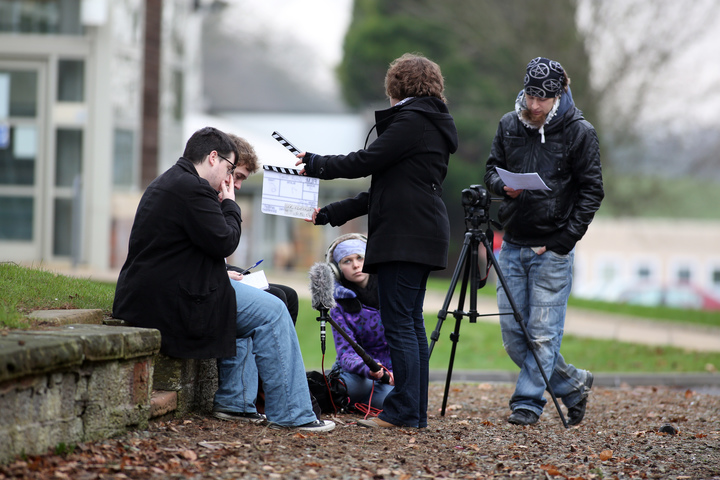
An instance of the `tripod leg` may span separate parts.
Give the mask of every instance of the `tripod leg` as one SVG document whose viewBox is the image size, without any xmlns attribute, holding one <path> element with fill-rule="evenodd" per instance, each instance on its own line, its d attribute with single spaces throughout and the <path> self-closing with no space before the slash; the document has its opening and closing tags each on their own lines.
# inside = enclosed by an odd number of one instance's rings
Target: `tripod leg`
<svg viewBox="0 0 720 480">
<path fill-rule="evenodd" d="M 441 416 L 445 416 L 447 402 L 452 374 L 454 359 L 456 351 L 457 343 L 459 340 L 459 334 L 461 322 L 461 317 L 456 319 L 455 328 L 453 333 L 450 336 L 452 343 L 449 365 L 446 377 L 446 380 L 441 410 Z"/>
<path fill-rule="evenodd" d="M 461 270 L 467 256 L 471 241 L 471 236 L 466 232 L 460 255 L 454 271 L 448 291 L 441 309 L 438 313 L 438 321 L 434 330 L 431 335 L 431 342 L 429 348 L 429 357 L 431 357 L 435 343 L 439 338 L 440 330 L 443 322 L 447 315 L 447 311 L 459 278 Z"/>
<path fill-rule="evenodd" d="M 528 347 L 532 354 L 537 364 L 547 388 L 555 405 L 562 422 L 565 428 L 569 428 L 568 424 L 565 418 L 545 372 L 535 350 L 535 346 L 532 341 L 525 325 L 521 314 L 508 287 L 504 276 L 492 252 L 492 248 L 487 237 L 483 236 L 483 241 L 490 260 L 495 270 L 499 280 L 507 296 L 511 306 L 515 320 L 518 322 L 524 334 Z"/>
</svg>

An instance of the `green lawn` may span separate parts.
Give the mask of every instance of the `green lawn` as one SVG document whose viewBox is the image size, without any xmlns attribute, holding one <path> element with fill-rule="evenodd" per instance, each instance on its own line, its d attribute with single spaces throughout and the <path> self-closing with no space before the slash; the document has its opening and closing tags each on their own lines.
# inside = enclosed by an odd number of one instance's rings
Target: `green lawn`
<svg viewBox="0 0 720 480">
<path fill-rule="evenodd" d="M 72 278 L 41 270 L 24 268 L 12 263 L 0 263 L 0 329 L 28 327 L 29 321 L 23 316 L 34 309 L 99 308 L 109 315 L 111 311 L 115 285 L 95 281 Z M 720 369 L 720 353 L 690 353 L 676 348 L 647 346 L 611 341 L 566 336 L 563 341 L 562 353 L 571 361 L 579 366 L 598 372 L 706 372 L 709 364 Z M 498 324 L 479 321 L 474 324 L 463 318 L 453 369 L 496 370 L 517 370 L 503 350 Z M 631 307 L 606 303 L 571 300 L 571 306 L 676 322 L 686 322 L 720 326 L 720 312 L 703 312 L 657 308 Z M 309 300 L 301 300 L 297 330 L 307 370 L 320 370 L 323 363 L 320 340 L 320 325 L 317 320 L 318 312 L 312 309 Z M 455 319 L 450 317 L 443 322 L 439 339 L 435 345 L 431 358 L 431 369 L 447 370 L 452 343 L 449 337 L 455 326 Z M 336 358 L 331 327 L 328 323 L 324 367 L 328 370 Z M 435 329 L 438 320 L 435 312 L 427 312 L 426 321 L 428 336 Z M 449 287 L 449 280 L 432 279 L 428 288 L 444 291 Z M 480 290 L 478 294 L 494 296 L 494 289 L 489 286 Z"/>
<path fill-rule="evenodd" d="M 598 372 L 652 372 L 656 373 L 681 372 L 706 372 L 708 364 L 720 369 L 720 353 L 690 352 L 677 348 L 648 346 L 623 342 L 564 336 L 561 352 L 568 360 L 582 368 Z M 518 370 L 503 349 L 499 324 L 479 321 L 473 324 L 464 318 L 461 322 L 453 370 Z M 309 301 L 301 301 L 297 330 L 307 370 L 320 370 L 322 359 L 320 336 L 320 325 L 317 320 L 318 312 L 312 309 Z M 452 342 L 449 337 L 454 330 L 456 321 L 450 317 L 443 322 L 438 340 L 434 346 L 430 361 L 430 369 L 448 370 Z M 327 370 L 335 360 L 334 344 L 332 338 L 331 326 L 326 324 L 326 347 L 324 365 Z M 438 318 L 429 313 L 425 315 L 428 338 L 436 326 Z"/>
</svg>

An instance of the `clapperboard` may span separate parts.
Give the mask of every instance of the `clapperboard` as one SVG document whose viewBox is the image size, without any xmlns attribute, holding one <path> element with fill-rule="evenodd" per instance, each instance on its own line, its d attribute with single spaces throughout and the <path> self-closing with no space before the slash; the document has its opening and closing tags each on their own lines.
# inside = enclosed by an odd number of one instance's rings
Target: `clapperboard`
<svg viewBox="0 0 720 480">
<path fill-rule="evenodd" d="M 300 175 L 300 170 L 291 168 L 263 165 L 262 213 L 307 219 L 311 217 L 318 204 L 319 179 Z M 273 131 L 273 137 L 295 156 L 299 151 L 279 133 Z"/>
</svg>

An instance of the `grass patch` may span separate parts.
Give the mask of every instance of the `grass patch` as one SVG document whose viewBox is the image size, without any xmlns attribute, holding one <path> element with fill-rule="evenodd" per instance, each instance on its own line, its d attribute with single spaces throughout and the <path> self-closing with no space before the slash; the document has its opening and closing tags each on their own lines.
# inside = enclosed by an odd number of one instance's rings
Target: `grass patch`
<svg viewBox="0 0 720 480">
<path fill-rule="evenodd" d="M 83 279 L 77 279 L 36 268 L 24 268 L 12 263 L 0 263 L 0 327 L 7 329 L 29 328 L 30 324 L 25 315 L 35 309 L 70 309 L 83 308 L 102 309 L 105 315 L 111 315 L 115 284 Z M 720 369 L 720 353 L 690 352 L 675 348 L 647 346 L 606 340 L 590 339 L 566 336 L 563 341 L 562 353 L 574 364 L 598 372 L 648 372 L 663 373 L 704 372 L 709 364 Z M 517 370 L 502 348 L 499 324 L 480 321 L 474 324 L 463 318 L 453 369 L 458 370 Z M 707 318 L 707 325 L 720 325 L 720 313 L 629 306 L 572 300 L 572 306 L 606 311 L 619 314 L 632 314 L 647 318 L 703 323 L 698 319 Z M 310 300 L 301 299 L 297 331 L 307 370 L 321 370 L 322 364 L 318 312 L 312 309 Z M 452 343 L 449 337 L 455 326 L 455 319 L 450 316 L 444 321 L 430 361 L 432 369 L 447 370 Z M 326 344 L 324 366 L 327 370 L 336 359 L 331 325 L 327 323 Z M 433 278 L 428 287 L 440 291 L 446 291 L 450 281 Z M 426 314 L 426 327 L 429 335 L 437 325 L 436 312 Z M 479 295 L 495 296 L 494 288 L 489 285 L 479 291 Z"/>
<path fill-rule="evenodd" d="M 597 301 L 571 297 L 568 303 L 569 307 L 605 312 L 616 315 L 629 316 L 668 322 L 720 327 L 720 311 L 711 311 L 673 308 L 660 306 L 653 307 Z M 428 282 L 428 290 L 446 293 L 450 285 L 450 279 L 431 277 Z M 478 295 L 487 298 L 496 298 L 495 283 L 489 284 L 478 290 Z M 453 306 L 459 295 L 461 284 L 459 280 L 453 298 Z M 470 300 L 466 299 L 467 306 Z"/>
<path fill-rule="evenodd" d="M 582 368 L 596 372 L 697 373 L 720 369 L 720 352 L 689 352 L 679 348 L 650 346 L 606 340 L 582 338 L 568 335 L 563 338 L 561 351 L 568 361 Z M 499 324 L 480 321 L 473 324 L 463 318 L 460 325 L 460 334 L 453 369 L 460 370 L 514 371 L 518 369 L 504 351 Z M 297 331 L 307 370 L 320 370 L 322 358 L 320 339 L 320 326 L 317 320 L 318 312 L 312 309 L 310 302 L 301 299 Z M 439 338 L 434 347 L 430 361 L 430 369 L 448 370 L 452 342 L 449 337 L 454 330 L 456 321 L 450 317 L 443 322 Z M 326 346 L 324 368 L 328 370 L 336 359 L 331 325 L 327 323 Z M 431 315 L 425 315 L 428 337 L 437 325 L 437 318 Z"/>
<path fill-rule="evenodd" d="M 27 323 L 24 317 L 32 311 L 40 309 L 101 309 L 107 316 L 111 312 L 115 288 L 113 284 L 84 279 L 76 279 L 38 268 L 25 268 L 13 263 L 5 262 L 0 264 L 0 325 L 9 328 L 18 328 L 17 323 Z"/>
</svg>

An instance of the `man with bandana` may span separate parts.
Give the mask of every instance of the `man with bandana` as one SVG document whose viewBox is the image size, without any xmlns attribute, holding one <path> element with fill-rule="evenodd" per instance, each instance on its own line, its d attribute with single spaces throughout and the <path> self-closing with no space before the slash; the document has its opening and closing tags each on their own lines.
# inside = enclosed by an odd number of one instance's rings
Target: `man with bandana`
<svg viewBox="0 0 720 480">
<path fill-rule="evenodd" d="M 509 293 L 498 283 L 497 296 L 503 342 L 506 352 L 520 368 L 515 390 L 509 402 L 512 413 L 507 420 L 512 424 L 529 425 L 537 422 L 546 402 L 543 395 L 546 385 L 539 367 L 543 369 L 554 393 L 567 407 L 568 424 L 577 426 L 583 419 L 593 378 L 591 373 L 567 363 L 560 353 L 567 303 L 571 291 L 575 243 L 583 237 L 604 196 L 598 138 L 595 130 L 574 103 L 569 85 L 570 79 L 560 63 L 538 56 L 527 64 L 523 87 L 516 99 L 515 110 L 504 115 L 500 121 L 486 166 L 485 182 L 489 191 L 503 198 L 498 215 L 504 231 L 504 238 L 498 261 L 500 269 L 506 278 Z M 550 190 L 515 190 L 501 181 L 497 167 L 516 173 L 538 173 Z M 512 296 L 534 345 L 540 366 L 529 349 L 524 332 L 514 315 L 507 295 Z"/>
</svg>

